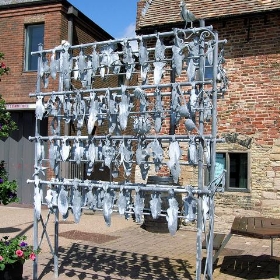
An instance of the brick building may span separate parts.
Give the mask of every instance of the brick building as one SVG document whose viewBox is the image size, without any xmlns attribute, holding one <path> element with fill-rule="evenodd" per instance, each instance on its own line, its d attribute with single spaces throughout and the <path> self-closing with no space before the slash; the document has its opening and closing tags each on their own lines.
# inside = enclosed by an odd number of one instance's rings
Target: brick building
<svg viewBox="0 0 280 280">
<path fill-rule="evenodd" d="M 236 0 L 204 1 L 186 0 L 188 8 L 195 14 L 196 20 L 193 25 L 199 27 L 199 20 L 203 18 L 206 26 L 212 25 L 214 29 L 218 31 L 220 39 L 226 39 L 225 52 L 225 67 L 229 81 L 229 88 L 224 97 L 218 101 L 218 135 L 227 141 L 223 144 L 218 144 L 217 151 L 217 164 L 227 169 L 226 188 L 225 194 L 217 195 L 216 204 L 231 208 L 241 208 L 257 210 L 264 215 L 280 216 L 279 206 L 280 174 L 280 141 L 279 137 L 280 129 L 279 117 L 280 105 L 280 2 L 276 0 Z M 185 24 L 180 15 L 180 0 L 155 0 L 151 1 L 139 0 L 138 5 L 136 28 L 137 35 L 168 31 L 174 28 L 183 28 Z M 187 168 L 182 174 L 180 180 L 182 184 L 192 183 L 196 179 L 194 172 Z M 187 79 L 183 74 L 175 79 Z M 184 133 L 178 128 L 178 133 Z M 166 80 L 171 76 L 165 75 Z"/>
<path fill-rule="evenodd" d="M 35 99 L 29 97 L 29 93 L 34 92 L 36 88 L 37 70 L 37 56 L 31 56 L 31 51 L 37 51 L 39 43 L 43 43 L 44 49 L 52 48 L 61 44 L 61 40 L 67 40 L 73 45 L 97 41 L 103 41 L 113 39 L 109 34 L 65 0 L 0 0 L 0 32 L 1 50 L 5 55 L 5 62 L 11 69 L 10 74 L 4 77 L 1 82 L 1 88 L 0 93 L 6 101 L 8 110 L 12 112 L 13 119 L 17 122 L 19 129 L 8 138 L 0 140 L 0 158 L 4 160 L 7 164 L 6 169 L 8 170 L 10 179 L 16 179 L 19 185 L 18 195 L 21 203 L 32 203 L 33 199 L 33 188 L 32 184 L 27 184 L 26 180 L 32 177 L 34 170 L 34 143 L 29 142 L 28 137 L 34 135 L 35 127 Z M 48 132 L 48 125 L 47 120 L 41 124 L 41 134 L 45 136 Z"/>
</svg>

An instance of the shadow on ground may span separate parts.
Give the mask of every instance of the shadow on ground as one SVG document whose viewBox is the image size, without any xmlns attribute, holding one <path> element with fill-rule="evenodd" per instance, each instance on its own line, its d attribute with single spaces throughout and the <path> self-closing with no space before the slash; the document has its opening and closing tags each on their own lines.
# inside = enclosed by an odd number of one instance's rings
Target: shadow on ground
<svg viewBox="0 0 280 280">
<path fill-rule="evenodd" d="M 221 273 L 241 278 L 242 279 L 269 279 L 278 278 L 278 264 L 274 261 L 271 260 L 269 255 L 254 256 L 250 255 L 238 255 L 234 256 L 224 256 L 223 262 L 219 265 L 213 269 L 220 269 Z"/>
<path fill-rule="evenodd" d="M 143 254 L 138 254 L 127 251 L 121 251 L 105 248 L 79 244 L 74 243 L 68 251 L 63 248 L 60 248 L 59 257 L 60 259 L 59 274 L 65 274 L 68 278 L 77 277 L 80 279 L 104 279 L 108 280 L 113 279 L 129 279 L 162 280 L 168 280 L 193 279 L 188 270 L 191 266 L 187 261 L 179 259 L 173 259 L 165 258 Z M 53 270 L 52 259 L 39 276 L 39 280 L 43 278 L 45 275 Z"/>
</svg>

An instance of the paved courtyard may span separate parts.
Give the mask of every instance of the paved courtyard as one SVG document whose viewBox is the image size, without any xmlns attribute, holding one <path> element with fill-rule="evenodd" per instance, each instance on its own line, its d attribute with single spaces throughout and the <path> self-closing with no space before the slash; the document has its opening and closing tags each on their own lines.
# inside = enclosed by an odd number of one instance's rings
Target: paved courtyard
<svg viewBox="0 0 280 280">
<path fill-rule="evenodd" d="M 195 279 L 196 249 L 196 233 L 194 225 L 182 226 L 177 232 L 175 236 L 171 236 L 168 232 L 157 232 L 151 228 L 147 230 L 142 228 L 131 219 L 126 220 L 117 213 L 113 214 L 111 227 L 106 226 L 102 213 L 97 211 L 94 215 L 86 211 L 82 216 L 79 224 L 74 224 L 71 214 L 67 221 L 60 221 L 59 226 L 59 279 L 93 279 L 112 280 L 121 279 L 125 280 L 132 279 L 158 280 Z M 214 269 L 214 279 L 278 279 L 278 264 L 269 259 L 270 249 L 270 241 L 237 236 L 233 236 L 221 254 Z M 28 208 L 0 206 L 1 214 L 1 225 L 0 230 L 1 236 L 7 235 L 12 236 L 24 234 L 28 236 L 29 244 L 33 239 L 33 209 Z M 38 259 L 38 279 L 49 280 L 54 278 L 52 257 L 45 235 L 44 237 L 41 252 Z M 234 215 L 247 213 L 232 213 L 226 216 L 223 210 L 216 210 L 216 232 L 228 233 Z M 32 261 L 25 261 L 23 279 L 33 279 Z M 51 214 L 47 227 L 47 232 L 52 244 L 54 239 L 54 216 Z M 280 257 L 280 240 L 274 240 L 274 254 Z M 47 214 L 47 210 L 43 209 L 42 214 L 45 220 Z M 39 223 L 39 237 L 42 233 L 42 227 Z M 250 216 L 254 214 L 249 212 Z"/>
</svg>

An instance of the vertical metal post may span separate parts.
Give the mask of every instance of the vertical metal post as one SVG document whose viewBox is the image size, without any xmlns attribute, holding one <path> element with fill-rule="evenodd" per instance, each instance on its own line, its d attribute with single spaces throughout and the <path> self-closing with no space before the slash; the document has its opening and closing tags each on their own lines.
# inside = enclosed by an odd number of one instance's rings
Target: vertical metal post
<svg viewBox="0 0 280 280">
<path fill-rule="evenodd" d="M 210 182 L 214 181 L 215 176 L 216 154 L 216 148 L 217 126 L 217 81 L 218 59 L 218 34 L 215 30 L 215 44 L 213 58 L 213 84 L 212 107 L 213 105 L 212 112 L 212 128 L 211 135 L 212 133 L 211 152 L 211 157 L 210 178 Z M 214 200 L 214 196 L 210 197 L 209 218 L 209 234 L 208 239 L 209 245 L 207 249 L 207 255 L 208 261 L 207 263 L 208 279 L 212 279 L 213 267 L 213 247 L 214 225 L 214 215 L 215 209 Z"/>
<path fill-rule="evenodd" d="M 33 212 L 34 213 L 33 234 L 33 246 L 34 250 L 38 250 L 38 220 L 36 216 L 35 210 L 35 206 Z M 42 56 L 41 52 L 38 56 L 37 73 L 36 89 L 36 93 L 40 93 L 41 89 L 40 87 L 41 85 L 40 71 L 42 60 Z M 33 280 L 37 280 L 38 278 L 38 256 L 37 254 L 36 258 L 33 263 Z M 35 136 L 39 136 L 40 134 L 40 122 L 41 121 L 36 118 L 35 123 Z M 37 145 L 35 145 L 35 160 L 34 158 L 35 164 L 35 171 L 39 170 L 38 164 L 37 151 Z M 34 180 L 38 180 L 39 176 L 37 172 L 35 172 L 34 179 Z M 40 44 L 38 46 L 38 50 L 41 51 L 43 50 L 43 46 L 44 45 Z M 34 194 L 35 192 L 35 185 L 34 187 Z"/>
<path fill-rule="evenodd" d="M 197 280 L 201 279 L 202 261 L 202 228 L 203 224 L 202 219 L 202 197 L 200 194 L 199 196 L 197 208 L 197 242 L 196 246 L 197 250 L 196 261 L 196 278 Z M 204 184 L 203 180 L 204 176 L 203 171 L 204 173 L 203 150 L 203 143 L 200 139 L 198 146 L 198 189 L 202 191 Z M 199 41 L 199 80 L 202 81 L 204 80 L 204 38 L 202 35 Z M 203 103 L 203 99 L 200 95 L 199 108 L 199 131 L 202 136 L 204 133 L 204 122 Z M 206 26 L 204 20 L 200 20 L 200 27 Z M 200 92 L 204 86 L 202 83 L 199 87 Z"/>
</svg>

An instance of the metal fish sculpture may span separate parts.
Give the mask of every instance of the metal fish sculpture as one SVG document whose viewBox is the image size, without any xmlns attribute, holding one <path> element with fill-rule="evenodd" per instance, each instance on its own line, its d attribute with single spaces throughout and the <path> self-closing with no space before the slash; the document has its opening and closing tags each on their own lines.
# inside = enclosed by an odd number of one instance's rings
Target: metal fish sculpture
<svg viewBox="0 0 280 280">
<path fill-rule="evenodd" d="M 85 101 L 79 91 L 76 94 L 75 100 L 73 106 L 73 119 L 76 120 L 77 120 L 77 127 L 78 129 L 82 128 L 84 121 L 86 110 L 87 110 Z"/>
<path fill-rule="evenodd" d="M 154 112 L 155 110 L 154 117 L 154 128 L 157 134 L 158 133 L 159 133 L 161 129 L 163 116 L 164 116 L 164 111 L 162 99 L 161 94 L 161 92 L 157 87 L 154 93 L 155 97 L 155 103 Z"/>
<path fill-rule="evenodd" d="M 53 193 L 52 189 L 48 189 L 47 192 L 46 197 L 45 195 L 45 200 L 47 204 L 47 207 L 50 209 L 54 208 L 53 207 Z"/>
<path fill-rule="evenodd" d="M 118 210 L 120 215 L 124 215 L 126 210 L 127 210 L 127 200 L 125 194 L 124 196 L 124 192 L 123 188 L 120 188 L 120 190 L 117 204 L 118 206 Z"/>
<path fill-rule="evenodd" d="M 50 166 L 54 171 L 55 169 L 57 161 L 60 159 L 60 145 L 58 144 L 58 140 L 54 140 L 50 139 L 49 154 L 49 160 Z"/>
<path fill-rule="evenodd" d="M 107 110 L 105 100 L 104 95 L 99 95 L 98 98 L 98 121 L 97 119 L 98 126 L 99 126 L 103 125 L 104 121 L 104 120 L 106 117 Z"/>
<path fill-rule="evenodd" d="M 78 140 L 80 139 L 75 139 L 75 142 L 73 146 L 74 146 L 74 161 L 76 161 L 76 164 L 80 164 L 83 158 L 84 152 L 84 146 L 83 141 Z"/>
<path fill-rule="evenodd" d="M 37 96 L 36 106 L 35 113 L 37 119 L 42 120 L 44 115 L 46 111 L 43 103 L 43 96 Z"/>
<path fill-rule="evenodd" d="M 90 210 L 91 209 L 94 209 L 94 207 L 96 204 L 96 198 L 93 194 L 93 187 L 94 186 L 90 185 L 88 186 L 88 190 L 85 196 L 85 199 L 84 206 L 88 206 Z"/>
<path fill-rule="evenodd" d="M 210 121 L 212 117 L 212 109 L 213 107 L 210 99 L 208 95 L 205 96 L 207 97 L 205 97 L 203 102 L 204 108 L 204 120 L 206 121 Z"/>
<path fill-rule="evenodd" d="M 205 140 L 204 143 L 204 156 L 205 162 L 208 167 L 211 165 L 211 141 L 209 140 Z"/>
<path fill-rule="evenodd" d="M 92 91 L 91 93 L 90 91 L 90 105 L 88 118 L 87 123 L 87 130 L 89 135 L 91 135 L 94 128 L 95 124 L 98 119 L 97 114 L 98 116 L 98 106 L 99 108 L 98 100 L 95 99 L 96 95 L 96 93 Z"/>
<path fill-rule="evenodd" d="M 154 67 L 154 84 L 158 85 L 160 82 L 163 75 L 165 64 L 166 66 L 166 63 L 161 61 L 157 61 L 153 63 Z"/>
<path fill-rule="evenodd" d="M 63 105 L 64 115 L 64 119 L 67 124 L 70 123 L 72 117 L 71 114 L 72 114 L 71 109 L 72 111 L 71 95 L 69 94 L 65 94 L 64 99 Z"/>
<path fill-rule="evenodd" d="M 124 40 L 123 51 L 123 63 L 125 64 L 126 74 L 126 80 L 130 80 L 135 67 L 135 61 L 133 57 L 133 53 L 132 48 L 128 41 L 126 40 Z"/>
<path fill-rule="evenodd" d="M 195 137 L 190 137 L 190 140 L 188 150 L 188 158 L 189 164 L 193 165 L 197 165 L 198 163 L 198 155 L 197 148 L 196 144 Z"/>
<path fill-rule="evenodd" d="M 187 119 L 190 115 L 190 112 L 187 104 L 183 93 L 180 88 L 180 86 L 178 86 L 178 92 L 180 96 L 180 104 L 181 104 L 179 108 L 178 107 L 178 112 L 180 117 L 187 117 Z"/>
<path fill-rule="evenodd" d="M 122 90 L 121 101 L 119 104 L 119 118 L 120 126 L 122 130 L 125 130 L 127 126 L 128 119 L 130 108 L 130 99 L 128 95 L 127 95 L 125 91 L 126 91 L 126 86 L 123 85 L 121 86 Z"/>
<path fill-rule="evenodd" d="M 197 206 L 197 202 L 195 198 L 193 197 L 192 193 L 188 193 L 183 199 L 184 211 L 184 221 L 185 223 L 194 222 L 196 219 Z"/>
<path fill-rule="evenodd" d="M 133 92 L 135 98 L 137 98 L 140 102 L 140 110 L 138 111 L 143 112 L 147 111 L 146 110 L 146 108 L 148 104 L 146 97 L 146 94 L 144 90 L 139 87 L 136 87 Z"/>
<path fill-rule="evenodd" d="M 78 188 L 78 184 L 79 184 L 78 180 L 74 179 L 73 184 L 73 190 L 72 205 L 72 209 L 75 223 L 79 223 L 80 221 L 81 214 L 82 208 L 81 209 L 82 203 L 82 198 L 81 193 Z"/>
<path fill-rule="evenodd" d="M 44 141 L 43 141 L 40 137 L 36 138 L 36 158 L 38 163 L 41 164 L 42 164 L 42 161 L 45 157 L 45 152 Z"/>
<path fill-rule="evenodd" d="M 43 53 L 42 56 L 42 58 L 40 70 L 40 75 L 42 79 L 44 86 L 44 88 L 47 88 L 49 83 L 50 68 L 48 64 L 49 62 L 47 58 L 45 53 Z"/>
<path fill-rule="evenodd" d="M 115 194 L 113 190 L 111 189 L 106 189 L 109 187 L 105 185 L 103 188 L 104 188 L 104 192 L 103 205 L 103 213 L 104 219 L 108 227 L 109 226 L 111 225 L 111 215 L 113 211 L 114 202 Z"/>
<path fill-rule="evenodd" d="M 92 57 L 92 75 L 94 78 L 96 74 L 98 69 L 100 66 L 100 59 L 98 53 L 96 51 L 96 46 L 93 46 L 93 49 L 91 57 Z"/>
<path fill-rule="evenodd" d="M 69 205 L 68 202 L 68 194 L 67 190 L 66 192 L 64 187 L 62 184 L 58 197 L 58 209 L 61 215 L 64 216 L 67 214 Z"/>
<path fill-rule="evenodd" d="M 150 206 L 151 214 L 154 220 L 158 218 L 160 213 L 161 213 L 161 205 L 162 201 L 159 192 L 153 192 L 155 193 L 151 194 Z"/>
<path fill-rule="evenodd" d="M 200 133 L 193 120 L 191 119 L 186 119 L 185 122 L 185 126 L 186 130 L 190 132 L 194 130 L 196 130 L 196 131 L 199 135 Z"/>
<path fill-rule="evenodd" d="M 139 45 L 139 61 L 141 68 L 141 72 L 140 70 L 141 75 L 141 79 L 144 84 L 146 83 L 147 79 L 147 74 L 150 68 L 148 61 L 149 59 L 149 53 L 146 46 L 141 38 Z"/>
<path fill-rule="evenodd" d="M 117 135 L 121 134 L 120 133 L 120 127 L 118 117 L 118 104 L 116 100 L 117 94 L 118 93 L 107 94 L 108 98 L 109 120 L 109 134 L 113 134 L 114 133 Z"/>
<path fill-rule="evenodd" d="M 116 47 L 116 45 L 112 43 L 113 44 L 107 44 L 101 47 L 101 52 L 100 59 L 101 57 L 100 64 L 100 74 L 101 78 L 105 78 L 105 73 L 107 69 L 107 74 L 109 74 L 111 64 L 113 60 L 112 59 L 112 55 Z"/>
<path fill-rule="evenodd" d="M 163 42 L 159 37 L 158 35 L 155 48 L 155 61 L 161 61 L 165 59 L 165 51 L 166 47 L 164 46 Z"/>
<path fill-rule="evenodd" d="M 162 163 L 164 156 L 164 151 L 161 146 L 160 142 L 156 139 L 153 140 L 153 141 L 149 143 L 147 147 L 149 150 L 149 154 L 153 157 L 153 161 L 155 166 L 155 170 L 157 173 L 160 169 L 162 165 Z"/>
<path fill-rule="evenodd" d="M 134 205 L 133 209 L 135 216 L 135 222 L 141 224 L 142 224 L 143 220 L 142 215 L 143 217 L 144 203 L 144 195 L 143 191 L 139 191 L 139 188 L 136 187 L 135 189 L 136 193 L 134 197 Z"/>
<path fill-rule="evenodd" d="M 86 153 L 86 158 L 88 162 L 87 172 L 87 176 L 90 176 L 94 169 L 94 164 L 95 160 L 97 157 L 97 147 L 95 145 L 94 141 L 91 140 L 88 146 Z"/>
<path fill-rule="evenodd" d="M 69 142 L 67 137 L 63 137 L 62 141 L 61 139 L 61 144 L 60 153 L 62 161 L 66 161 L 68 158 L 70 154 L 71 147 L 70 142 Z"/>
<path fill-rule="evenodd" d="M 34 208 L 36 217 L 39 221 L 41 214 L 41 206 L 43 198 L 42 197 L 42 190 L 40 186 L 39 179 L 37 180 L 35 180 L 34 198 Z"/>
<path fill-rule="evenodd" d="M 92 83 L 92 72 L 93 72 L 92 68 L 92 64 L 91 57 L 89 56 L 87 61 L 86 68 L 85 80 L 83 84 L 82 85 L 87 88 L 91 87 Z"/>
<path fill-rule="evenodd" d="M 81 49 L 78 57 L 78 67 L 80 75 L 81 78 L 83 76 L 86 69 L 86 64 L 87 66 L 86 60 L 86 56 L 84 55 L 84 51 L 85 50 Z"/>
<path fill-rule="evenodd" d="M 80 79 L 80 76 L 78 64 L 77 58 L 76 60 L 74 60 L 73 75 L 73 79 L 76 80 Z"/>
<path fill-rule="evenodd" d="M 213 65 L 213 53 L 214 49 L 213 46 L 214 42 L 211 40 L 207 42 L 207 59 L 209 64 L 212 65 Z"/>
<path fill-rule="evenodd" d="M 112 145 L 110 140 L 108 139 L 106 139 L 105 144 L 102 148 L 102 152 L 104 159 L 104 163 L 107 167 L 111 168 L 111 163 L 115 157 L 115 149 Z"/>
<path fill-rule="evenodd" d="M 181 157 L 182 153 L 178 142 L 176 141 L 172 141 L 169 146 L 169 157 L 170 159 L 171 160 L 167 161 L 167 166 L 169 167 L 171 174 L 173 178 L 174 183 L 177 183 L 179 178 L 180 172 L 181 171 L 179 161 Z"/>
<path fill-rule="evenodd" d="M 138 147 L 136 151 L 136 162 L 137 164 L 140 168 L 142 179 L 145 180 L 147 175 L 150 168 L 150 166 L 147 162 L 150 156 L 149 151 L 147 147 L 147 143 L 144 141 L 139 140 L 138 143 Z"/>
<path fill-rule="evenodd" d="M 132 150 L 132 143 L 131 139 L 128 139 L 124 141 L 124 145 L 122 146 L 123 158 L 123 164 L 126 176 L 130 176 L 131 175 L 132 165 L 132 161 L 134 152 Z"/>
<path fill-rule="evenodd" d="M 176 28 L 174 31 L 174 44 L 172 47 L 172 68 L 176 69 L 175 70 L 175 74 L 178 76 L 180 76 L 182 71 L 183 65 L 183 61 L 185 57 L 185 55 L 183 51 L 185 47 L 184 40 L 180 38 L 179 39 L 178 31 Z"/>
<path fill-rule="evenodd" d="M 59 62 L 56 58 L 56 54 L 55 49 L 53 49 L 51 57 L 50 66 L 50 74 L 53 79 L 56 79 L 56 75 L 59 68 Z"/>
<path fill-rule="evenodd" d="M 178 209 L 179 211 L 178 203 L 173 195 L 171 195 L 171 196 L 168 200 L 169 204 L 169 208 L 167 210 L 167 214 L 166 219 L 168 223 L 168 227 L 169 231 L 172 236 L 175 235 L 176 232 L 178 228 Z"/>
<path fill-rule="evenodd" d="M 112 63 L 111 63 L 113 75 L 114 74 L 116 75 L 120 73 L 121 68 L 122 64 L 120 60 L 119 55 L 117 53 L 113 53 L 112 56 Z"/>
<path fill-rule="evenodd" d="M 193 85 L 191 90 L 190 93 L 189 106 L 192 114 L 194 114 L 196 110 L 197 107 L 198 95 L 199 94 L 197 89 L 196 89 L 195 85 Z"/>
<path fill-rule="evenodd" d="M 63 50 L 62 50 L 60 58 L 60 71 L 62 75 L 64 90 L 66 91 L 70 90 L 71 82 L 72 61 L 72 57 L 69 52 L 70 45 L 69 42 L 63 40 L 61 46 Z"/>
<path fill-rule="evenodd" d="M 150 116 L 148 114 L 144 114 L 134 119 L 133 128 L 136 134 L 140 135 L 144 135 L 150 132 L 151 128 L 151 121 L 149 120 Z"/>
</svg>

